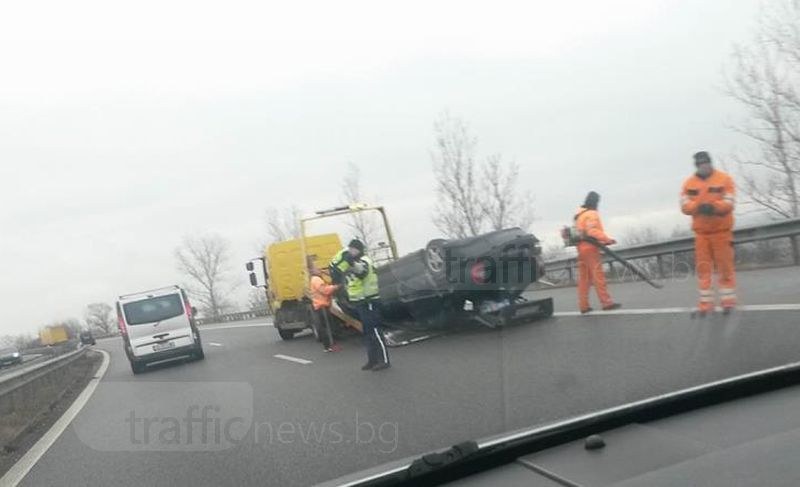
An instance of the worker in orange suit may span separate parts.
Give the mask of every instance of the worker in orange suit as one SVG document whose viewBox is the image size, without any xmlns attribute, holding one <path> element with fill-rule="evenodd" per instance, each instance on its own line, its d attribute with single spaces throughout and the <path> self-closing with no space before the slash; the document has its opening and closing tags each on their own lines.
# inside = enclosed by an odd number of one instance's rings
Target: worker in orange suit
<svg viewBox="0 0 800 487">
<path fill-rule="evenodd" d="M 693 155 L 697 171 L 683 183 L 681 195 L 681 209 L 684 214 L 692 216 L 692 228 L 695 234 L 695 263 L 699 292 L 698 312 L 703 315 L 714 310 L 715 298 L 712 286 L 712 274 L 717 273 L 718 288 L 724 313 L 728 313 L 735 308 L 737 300 L 736 296 L 735 257 L 732 243 L 733 237 L 735 190 L 733 179 L 726 173 L 714 168 L 709 153 L 703 151 Z"/>
<path fill-rule="evenodd" d="M 330 319 L 329 310 L 331 306 L 333 294 L 339 289 L 339 285 L 328 284 L 322 277 L 322 272 L 313 263 L 309 263 L 309 272 L 310 276 L 309 286 L 315 323 L 314 324 L 317 334 L 321 338 L 325 352 L 334 352 L 342 350 L 338 345 L 334 343 L 330 327 Z"/>
<path fill-rule="evenodd" d="M 584 203 L 579 209 L 574 218 L 579 240 L 577 244 L 578 256 L 578 269 L 579 273 L 578 290 L 579 309 L 582 314 L 592 311 L 589 302 L 589 288 L 594 285 L 603 310 L 611 310 L 620 308 L 621 304 L 614 302 L 608 291 L 603 267 L 602 254 L 597 244 L 604 245 L 612 245 L 617 241 L 605 234 L 598 210 L 600 195 L 592 190 L 587 196 Z"/>
</svg>

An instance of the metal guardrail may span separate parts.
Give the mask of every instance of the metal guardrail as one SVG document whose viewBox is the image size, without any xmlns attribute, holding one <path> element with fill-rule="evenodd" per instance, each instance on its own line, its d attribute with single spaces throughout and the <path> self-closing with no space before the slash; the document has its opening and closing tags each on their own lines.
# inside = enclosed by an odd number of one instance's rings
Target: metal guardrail
<svg viewBox="0 0 800 487">
<path fill-rule="evenodd" d="M 60 367 L 68 364 L 79 357 L 87 351 L 88 347 L 79 347 L 77 350 L 60 355 L 53 358 L 0 376 L 0 397 L 7 395 Z"/>
<path fill-rule="evenodd" d="M 796 237 L 800 235 L 800 219 L 788 219 L 734 230 L 734 245 L 752 242 L 786 238 L 791 242 L 793 263 L 800 266 L 800 244 Z M 685 237 L 665 241 L 638 245 L 620 249 L 614 249 L 616 253 L 628 260 L 632 260 L 656 257 L 659 277 L 665 277 L 663 256 L 694 251 L 694 237 Z M 576 256 L 551 261 L 544 263 L 547 273 L 563 271 L 567 273 L 570 282 L 574 282 L 574 278 L 577 261 Z M 605 257 L 604 262 L 611 264 L 611 260 Z"/>
<path fill-rule="evenodd" d="M 196 318 L 195 323 L 199 326 L 210 324 L 219 323 L 248 320 L 267 316 L 267 311 L 244 311 L 242 312 L 231 313 L 215 317 L 201 318 Z"/>
</svg>

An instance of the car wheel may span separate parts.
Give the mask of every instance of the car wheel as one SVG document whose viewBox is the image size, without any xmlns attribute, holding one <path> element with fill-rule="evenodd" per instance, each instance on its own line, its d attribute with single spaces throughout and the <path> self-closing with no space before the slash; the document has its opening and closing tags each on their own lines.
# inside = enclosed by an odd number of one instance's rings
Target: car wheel
<svg viewBox="0 0 800 487">
<path fill-rule="evenodd" d="M 130 361 L 132 372 L 135 375 L 142 373 L 145 369 L 146 365 L 135 361 Z"/>
<path fill-rule="evenodd" d="M 428 270 L 435 275 L 442 275 L 445 271 L 445 252 L 444 245 L 447 241 L 444 239 L 435 239 L 428 242 L 425 251 L 425 263 Z"/>
<path fill-rule="evenodd" d="M 293 330 L 286 330 L 278 328 L 278 332 L 280 336 L 283 340 L 289 340 L 293 339 L 295 335 L 295 331 Z"/>
</svg>

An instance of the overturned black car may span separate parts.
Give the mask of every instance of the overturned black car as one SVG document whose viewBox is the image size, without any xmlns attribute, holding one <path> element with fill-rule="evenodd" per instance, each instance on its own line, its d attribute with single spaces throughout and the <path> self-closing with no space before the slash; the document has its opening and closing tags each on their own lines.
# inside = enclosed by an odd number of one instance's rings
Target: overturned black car
<svg viewBox="0 0 800 487">
<path fill-rule="evenodd" d="M 502 326 L 512 321 L 552 316 L 553 304 L 551 299 L 528 301 L 521 296 L 524 290 L 544 274 L 540 245 L 536 237 L 518 228 L 509 228 L 469 238 L 448 240 L 438 239 L 430 241 L 426 247 L 379 267 L 378 273 L 382 312 L 388 326 L 421 330 L 454 326 L 466 320 L 473 320 L 490 327 Z"/>
</svg>

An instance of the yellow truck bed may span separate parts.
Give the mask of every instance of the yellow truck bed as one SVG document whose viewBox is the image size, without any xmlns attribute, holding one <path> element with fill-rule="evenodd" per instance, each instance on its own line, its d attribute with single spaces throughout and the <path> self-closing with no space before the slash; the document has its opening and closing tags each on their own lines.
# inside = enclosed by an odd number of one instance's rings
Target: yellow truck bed
<svg viewBox="0 0 800 487">
<path fill-rule="evenodd" d="M 40 330 L 40 340 L 42 345 L 54 345 L 68 341 L 68 334 L 65 326 L 49 326 Z"/>
<path fill-rule="evenodd" d="M 280 306 L 281 302 L 285 301 L 302 299 L 306 285 L 303 267 L 305 264 L 301 250 L 301 243 L 299 238 L 270 244 L 265 251 L 268 275 L 268 288 L 275 306 Z M 307 254 L 312 257 L 316 266 L 321 269 L 325 269 L 334 255 L 343 247 L 337 233 L 306 237 L 305 242 Z"/>
</svg>

